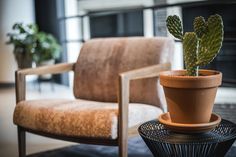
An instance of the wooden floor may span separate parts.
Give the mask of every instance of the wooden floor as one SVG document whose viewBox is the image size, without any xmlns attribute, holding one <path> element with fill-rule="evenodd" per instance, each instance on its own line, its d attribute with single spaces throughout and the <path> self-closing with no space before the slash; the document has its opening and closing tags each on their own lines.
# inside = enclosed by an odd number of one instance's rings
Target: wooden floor
<svg viewBox="0 0 236 157">
<path fill-rule="evenodd" d="M 17 131 L 16 127 L 13 123 L 12 117 L 15 105 L 15 97 L 14 88 L 7 88 L 1 89 L 0 87 L 0 157 L 17 157 Z M 58 85 L 55 85 L 54 93 L 51 89 L 50 84 L 43 84 L 41 90 L 41 94 L 38 90 L 37 84 L 30 84 L 27 88 L 27 99 L 53 98 L 73 98 L 72 90 L 67 87 L 62 86 Z M 27 134 L 27 152 L 30 153 L 38 152 L 51 149 L 72 145 L 73 143 L 66 142 L 45 138 L 30 134 Z M 232 88 L 221 88 L 217 94 L 216 101 L 219 102 L 232 102 L 232 101 L 236 103 L 236 90 Z"/>
</svg>

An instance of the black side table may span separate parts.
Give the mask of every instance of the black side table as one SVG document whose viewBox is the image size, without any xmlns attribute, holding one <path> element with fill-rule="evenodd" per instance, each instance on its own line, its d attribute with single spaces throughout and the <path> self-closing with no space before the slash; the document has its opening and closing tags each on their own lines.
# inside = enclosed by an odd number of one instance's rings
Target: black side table
<svg viewBox="0 0 236 157">
<path fill-rule="evenodd" d="M 139 133 L 155 157 L 223 157 L 227 152 L 234 142 L 236 138 L 236 124 L 229 121 L 223 119 L 220 124 L 213 130 L 209 132 L 200 134 L 190 134 L 176 133 L 171 131 L 167 129 L 161 124 L 157 120 L 149 121 L 141 125 L 138 129 Z"/>
</svg>

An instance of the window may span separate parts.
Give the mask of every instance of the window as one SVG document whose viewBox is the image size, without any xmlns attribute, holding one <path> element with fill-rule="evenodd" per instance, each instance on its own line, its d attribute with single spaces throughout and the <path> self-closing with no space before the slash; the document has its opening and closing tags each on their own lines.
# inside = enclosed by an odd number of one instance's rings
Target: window
<svg viewBox="0 0 236 157">
<path fill-rule="evenodd" d="M 109 37 L 128 36 L 142 36 L 144 35 L 143 28 L 143 12 L 141 11 L 135 11 L 137 12 L 121 13 L 112 15 L 98 16 L 90 17 L 90 26 L 91 38 L 98 37 Z"/>
</svg>

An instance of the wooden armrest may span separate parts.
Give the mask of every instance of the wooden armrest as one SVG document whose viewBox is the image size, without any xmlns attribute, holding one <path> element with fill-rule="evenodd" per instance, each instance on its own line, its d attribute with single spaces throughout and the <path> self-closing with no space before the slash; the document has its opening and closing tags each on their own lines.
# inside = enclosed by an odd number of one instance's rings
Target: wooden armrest
<svg viewBox="0 0 236 157">
<path fill-rule="evenodd" d="M 24 75 L 34 75 L 51 74 L 56 74 L 70 71 L 74 69 L 74 67 L 75 63 L 62 63 L 60 64 L 51 65 L 47 66 L 43 66 L 35 68 L 32 68 L 24 69 L 16 71 L 17 74 Z"/>
<path fill-rule="evenodd" d="M 121 73 L 120 76 L 121 77 L 125 80 L 130 80 L 141 79 L 145 78 L 158 77 L 160 72 L 163 71 L 170 70 L 171 66 L 171 64 L 169 63 L 163 63 L 165 64 L 160 64 L 146 67 L 138 69 L 133 70 L 126 72 Z"/>
<path fill-rule="evenodd" d="M 171 64 L 170 63 L 166 63 L 164 64 L 160 64 L 142 68 L 126 72 L 120 74 L 119 77 L 119 100 L 118 98 L 119 106 L 119 117 L 118 123 L 119 121 L 118 130 L 119 130 L 118 135 L 120 140 L 127 140 L 128 138 L 128 110 L 129 98 L 130 82 L 131 80 L 147 78 L 158 77 L 161 71 L 163 71 L 170 70 L 171 66 Z"/>
<path fill-rule="evenodd" d="M 16 92 L 16 101 L 17 103 L 23 100 L 25 100 L 25 96 L 26 92 L 25 87 L 26 89 L 25 82 L 25 76 L 28 75 L 35 75 L 52 74 L 56 74 L 70 71 L 74 70 L 75 63 L 60 63 L 62 64 L 57 64 L 53 65 L 45 66 L 34 68 L 30 68 L 26 69 L 18 70 L 15 72 L 15 76 Z"/>
</svg>

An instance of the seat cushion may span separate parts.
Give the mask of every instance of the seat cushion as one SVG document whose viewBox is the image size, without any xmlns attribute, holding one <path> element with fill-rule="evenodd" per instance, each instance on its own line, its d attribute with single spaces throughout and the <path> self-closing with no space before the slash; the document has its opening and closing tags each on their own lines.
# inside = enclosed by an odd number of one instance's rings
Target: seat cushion
<svg viewBox="0 0 236 157">
<path fill-rule="evenodd" d="M 61 135 L 69 136 L 84 137 L 90 137 L 112 139 L 117 139 L 118 121 L 118 104 L 116 103 L 98 102 L 79 99 L 73 100 L 58 99 L 56 100 L 51 99 L 49 100 L 36 100 L 22 101 L 17 104 L 14 113 L 14 118 L 13 120 L 15 124 L 29 129 L 50 133 Z M 133 127 L 138 125 L 146 121 L 157 118 L 162 112 L 160 108 L 148 105 L 143 104 L 131 103 L 129 106 L 129 127 Z"/>
</svg>

